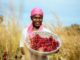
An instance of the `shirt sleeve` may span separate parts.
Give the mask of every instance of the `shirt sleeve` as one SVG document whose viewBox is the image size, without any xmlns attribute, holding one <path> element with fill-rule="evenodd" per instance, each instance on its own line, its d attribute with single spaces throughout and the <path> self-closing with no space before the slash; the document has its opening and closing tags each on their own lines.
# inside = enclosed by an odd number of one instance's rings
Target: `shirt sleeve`
<svg viewBox="0 0 80 60">
<path fill-rule="evenodd" d="M 22 36 L 21 37 L 19 46 L 22 47 L 24 47 L 24 44 L 26 39 L 27 33 L 25 28 L 22 32 Z"/>
</svg>

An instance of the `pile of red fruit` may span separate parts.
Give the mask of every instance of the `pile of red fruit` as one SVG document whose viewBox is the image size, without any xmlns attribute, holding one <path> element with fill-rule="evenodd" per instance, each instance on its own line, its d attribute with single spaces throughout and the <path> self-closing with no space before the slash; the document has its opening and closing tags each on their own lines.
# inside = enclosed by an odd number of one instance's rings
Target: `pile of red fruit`
<svg viewBox="0 0 80 60">
<path fill-rule="evenodd" d="M 30 40 L 30 47 L 35 50 L 46 52 L 49 52 L 55 50 L 59 45 L 58 41 L 57 41 L 51 36 L 48 38 L 44 38 L 42 37 L 38 34 L 36 35 L 31 39 Z"/>
</svg>

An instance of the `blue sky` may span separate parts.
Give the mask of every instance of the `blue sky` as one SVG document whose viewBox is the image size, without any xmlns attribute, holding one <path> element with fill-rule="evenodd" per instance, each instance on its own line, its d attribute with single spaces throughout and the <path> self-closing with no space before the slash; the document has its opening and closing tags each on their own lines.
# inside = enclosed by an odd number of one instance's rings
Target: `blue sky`
<svg viewBox="0 0 80 60">
<path fill-rule="evenodd" d="M 7 15 L 11 16 L 15 11 L 15 14 L 18 19 L 18 21 L 20 21 L 23 26 L 25 26 L 32 21 L 30 19 L 30 14 L 31 10 L 35 7 L 39 7 L 43 9 L 44 15 L 44 22 L 48 23 L 49 22 L 51 24 L 55 24 L 53 25 L 57 24 L 57 22 L 56 15 L 59 21 L 60 21 L 62 25 L 66 26 L 76 23 L 76 24 L 80 24 L 80 6 L 79 8 L 80 4 L 80 0 L 0 0 L 0 15 L 4 15 L 5 13 L 3 12 L 7 11 Z"/>
</svg>

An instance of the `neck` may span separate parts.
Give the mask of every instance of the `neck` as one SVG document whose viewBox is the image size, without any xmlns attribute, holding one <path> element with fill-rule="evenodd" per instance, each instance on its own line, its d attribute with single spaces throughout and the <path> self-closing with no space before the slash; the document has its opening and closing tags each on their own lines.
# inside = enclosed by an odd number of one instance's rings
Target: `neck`
<svg viewBox="0 0 80 60">
<path fill-rule="evenodd" d="M 39 30 L 39 28 L 35 28 L 34 26 L 33 30 L 35 31 Z"/>
</svg>

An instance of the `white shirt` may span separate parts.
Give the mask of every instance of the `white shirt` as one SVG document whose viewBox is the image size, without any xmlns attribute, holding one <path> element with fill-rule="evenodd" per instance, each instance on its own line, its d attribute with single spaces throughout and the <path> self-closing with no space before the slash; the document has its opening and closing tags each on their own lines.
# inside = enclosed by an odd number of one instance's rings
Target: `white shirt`
<svg viewBox="0 0 80 60">
<path fill-rule="evenodd" d="M 29 27 L 25 28 L 22 32 L 22 36 L 20 42 L 20 47 L 24 47 L 25 42 L 26 40 L 27 35 L 28 37 L 28 31 L 27 33 L 28 28 Z M 47 32 L 51 33 L 51 31 L 45 28 L 43 28 L 42 31 L 43 33 L 44 31 Z"/>
</svg>

